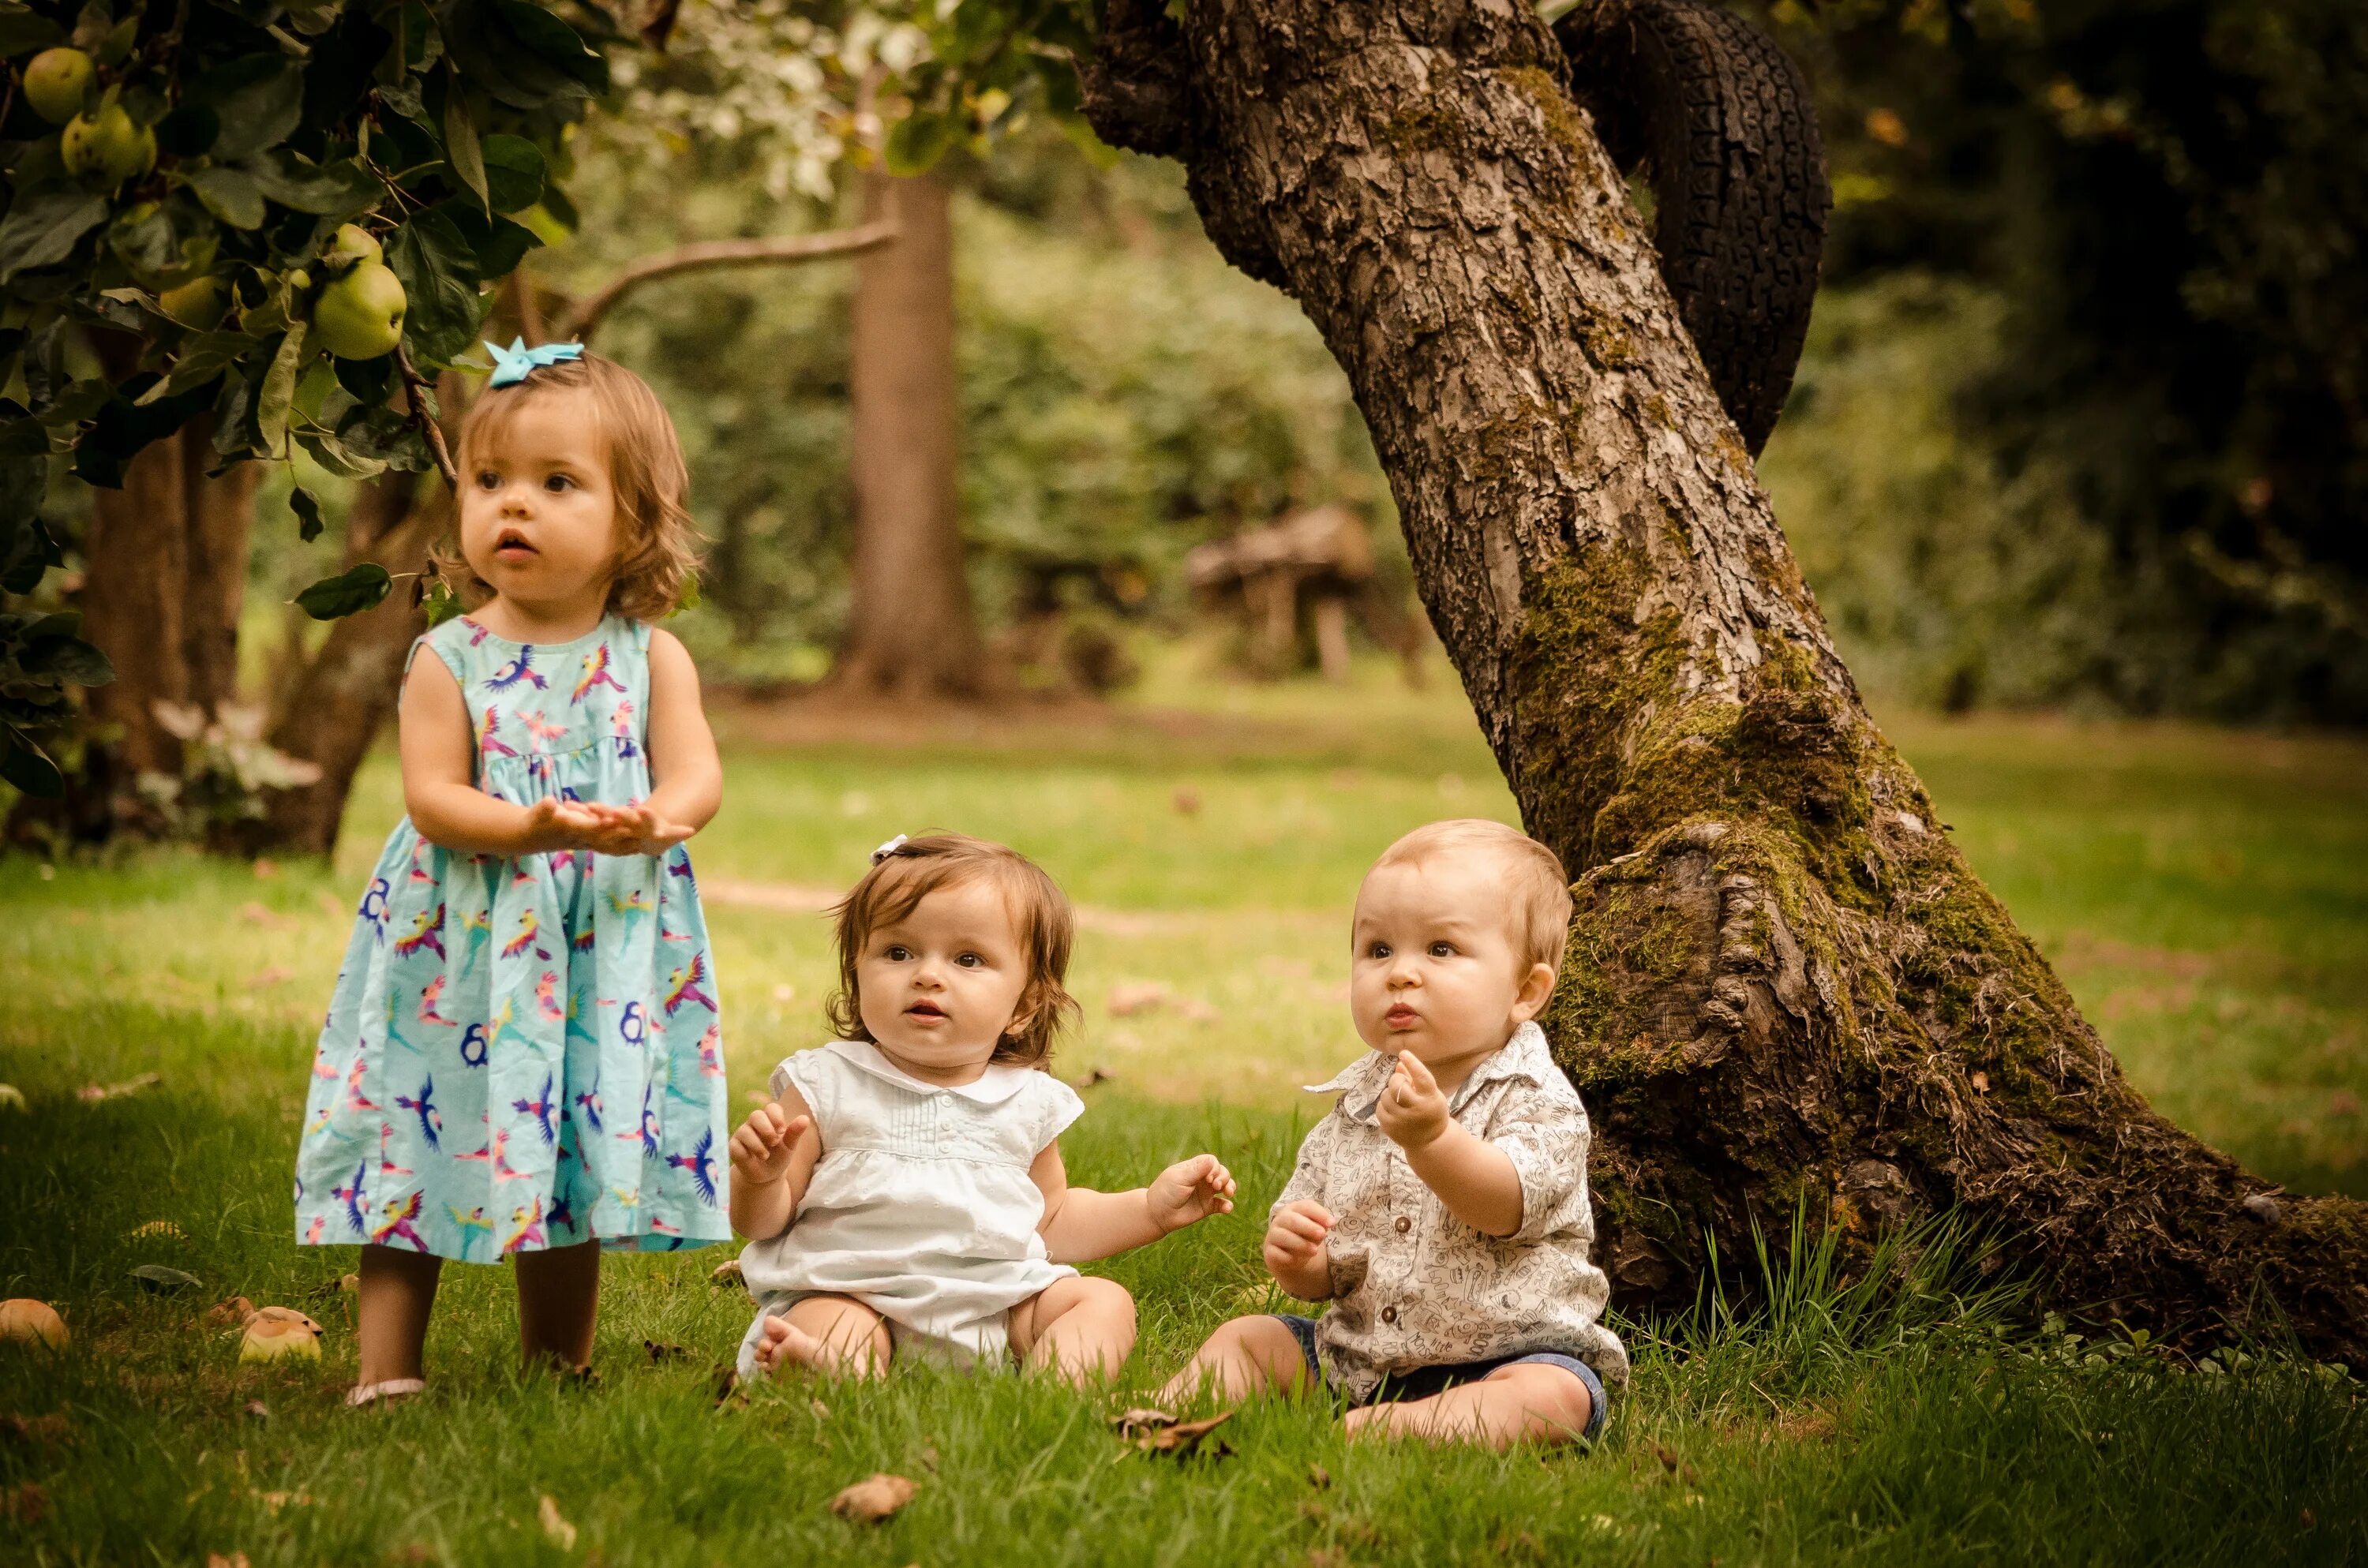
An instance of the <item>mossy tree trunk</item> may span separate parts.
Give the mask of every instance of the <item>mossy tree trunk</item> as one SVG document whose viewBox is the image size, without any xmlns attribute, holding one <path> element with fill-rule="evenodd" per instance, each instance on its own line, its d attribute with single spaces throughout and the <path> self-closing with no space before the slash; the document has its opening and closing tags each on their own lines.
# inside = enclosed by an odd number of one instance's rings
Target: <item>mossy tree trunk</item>
<svg viewBox="0 0 2368 1568">
<path fill-rule="evenodd" d="M 2177 1334 L 2288 1322 L 2314 1353 L 2368 1361 L 2368 1209 L 2342 1199 L 2287 1200 L 2147 1108 L 2039 955 L 1952 845 L 1923 787 L 1870 720 L 1657 272 L 1650 240 L 1589 127 L 1564 92 L 1564 61 L 1530 6 L 1497 0 L 1197 0 L 1173 21 L 1159 0 L 1110 0 L 1099 51 L 1087 71 L 1088 113 L 1106 140 L 1182 160 L 1204 225 L 1231 262 L 1297 300 L 1348 373 L 1391 480 L 1424 601 L 1525 815 L 1579 878 L 1572 953 L 1548 1026 L 1595 1119 L 1600 1252 L 1627 1303 L 1689 1299 L 1710 1236 L 1741 1253 L 1755 1224 L 1781 1235 L 1798 1206 L 1860 1243 L 1884 1225 L 1954 1207 L 2001 1228 L 2063 1300 Z"/>
</svg>

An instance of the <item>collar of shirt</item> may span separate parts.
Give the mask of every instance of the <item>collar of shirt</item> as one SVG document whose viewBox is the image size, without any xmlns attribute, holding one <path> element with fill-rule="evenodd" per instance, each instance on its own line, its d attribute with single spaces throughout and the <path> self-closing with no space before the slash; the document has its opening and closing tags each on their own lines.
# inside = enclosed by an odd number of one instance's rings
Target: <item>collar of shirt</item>
<svg viewBox="0 0 2368 1568">
<path fill-rule="evenodd" d="M 1020 1091 L 1034 1069 L 991 1062 L 978 1079 L 964 1085 L 937 1085 L 918 1078 L 895 1066 L 871 1042 L 834 1040 L 824 1048 L 853 1065 L 883 1081 L 919 1095 L 950 1092 L 985 1107 L 1004 1103 Z"/>
<path fill-rule="evenodd" d="M 1504 1079 L 1520 1078 L 1540 1086 L 1555 1069 L 1548 1043 L 1540 1026 L 1532 1021 L 1520 1025 L 1505 1046 L 1481 1061 L 1450 1098 L 1450 1115 L 1459 1112 L 1483 1086 Z M 1374 1050 L 1325 1083 L 1305 1086 L 1305 1093 L 1340 1093 L 1342 1109 L 1350 1119 L 1369 1124 L 1374 1121 L 1378 1099 L 1395 1069 L 1395 1056 Z"/>
</svg>

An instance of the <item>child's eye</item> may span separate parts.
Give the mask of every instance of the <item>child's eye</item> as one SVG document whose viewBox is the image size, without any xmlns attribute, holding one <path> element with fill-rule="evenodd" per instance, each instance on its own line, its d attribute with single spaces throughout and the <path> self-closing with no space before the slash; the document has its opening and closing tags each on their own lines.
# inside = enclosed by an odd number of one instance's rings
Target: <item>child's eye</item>
<svg viewBox="0 0 2368 1568">
<path fill-rule="evenodd" d="M 964 952 L 957 957 L 955 961 L 963 968 L 976 968 L 984 966 L 984 960 L 979 954 L 973 952 Z"/>
<path fill-rule="evenodd" d="M 1447 958 L 1454 956 L 1456 950 L 1452 943 L 1444 941 L 1437 941 L 1429 945 L 1429 955 L 1435 958 Z"/>
<path fill-rule="evenodd" d="M 1367 949 L 1367 957 L 1372 960 L 1383 960 L 1392 956 L 1392 949 L 1388 943 L 1382 942 L 1374 942 Z"/>
<path fill-rule="evenodd" d="M 476 482 L 480 489 L 489 491 L 496 489 L 500 486 L 500 476 L 493 471 L 479 471 L 476 476 Z"/>
<path fill-rule="evenodd" d="M 893 944 L 884 949 L 882 956 L 888 960 L 894 962 L 901 962 L 908 960 L 911 957 L 910 949 L 901 945 Z"/>
<path fill-rule="evenodd" d="M 568 476 L 561 474 L 552 474 L 546 477 L 544 483 L 545 490 L 552 493 L 561 493 L 573 486 L 574 482 Z"/>
</svg>

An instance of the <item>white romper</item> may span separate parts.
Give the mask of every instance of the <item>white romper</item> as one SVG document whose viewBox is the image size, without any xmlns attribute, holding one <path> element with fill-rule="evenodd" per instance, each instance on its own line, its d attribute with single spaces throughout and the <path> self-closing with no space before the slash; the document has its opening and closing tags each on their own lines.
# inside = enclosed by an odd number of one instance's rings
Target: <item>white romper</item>
<svg viewBox="0 0 2368 1568">
<path fill-rule="evenodd" d="M 911 1351 L 963 1364 L 1008 1362 L 1008 1312 L 1076 1269 L 1051 1262 L 1040 1233 L 1043 1196 L 1029 1174 L 1033 1160 L 1084 1111 L 1077 1094 L 1045 1071 L 995 1063 L 972 1084 L 947 1088 L 903 1073 L 870 1043 L 837 1040 L 786 1058 L 768 1081 L 776 1098 L 793 1085 L 814 1115 L 823 1151 L 791 1226 L 777 1237 L 750 1243 L 742 1255 L 744 1279 L 759 1310 L 740 1348 L 740 1370 L 752 1376 L 763 1321 L 809 1293 L 844 1294 L 883 1314 L 900 1358 Z"/>
</svg>

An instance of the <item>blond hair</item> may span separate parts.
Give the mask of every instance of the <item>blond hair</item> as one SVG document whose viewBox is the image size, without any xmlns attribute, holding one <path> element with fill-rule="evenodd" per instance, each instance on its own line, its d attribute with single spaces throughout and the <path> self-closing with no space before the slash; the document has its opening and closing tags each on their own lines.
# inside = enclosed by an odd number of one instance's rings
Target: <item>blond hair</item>
<svg viewBox="0 0 2368 1568">
<path fill-rule="evenodd" d="M 563 390 L 588 392 L 607 447 L 609 473 L 617 502 L 621 543 L 606 605 L 610 612 L 639 620 L 652 620 L 678 608 L 696 576 L 698 534 L 687 505 L 689 475 L 676 427 L 657 395 L 639 376 L 613 361 L 586 352 L 578 359 L 534 369 L 523 381 L 482 392 L 467 414 L 460 434 L 455 466 L 466 475 L 473 454 L 495 439 L 529 399 Z M 451 535 L 430 551 L 432 563 L 472 609 L 493 593 L 471 569 L 459 549 L 457 496 Z"/>
<path fill-rule="evenodd" d="M 1028 979 L 1013 1012 L 1018 1028 L 1001 1035 L 989 1060 L 1013 1065 L 1042 1066 L 1049 1056 L 1056 1035 L 1080 1010 L 1064 985 L 1074 938 L 1074 915 L 1065 895 L 1044 870 L 1008 846 L 951 832 L 900 841 L 879 856 L 870 870 L 834 909 L 840 983 L 825 1006 L 827 1021 L 842 1039 L 872 1041 L 860 1016 L 858 963 L 874 931 L 907 917 L 930 892 L 984 879 L 1003 892 L 1027 955 Z"/>
<path fill-rule="evenodd" d="M 1505 824 L 1486 819 L 1452 819 L 1429 824 L 1406 834 L 1382 853 L 1373 867 L 1418 863 L 1433 854 L 1479 849 L 1497 855 L 1509 873 L 1505 890 L 1510 930 L 1524 967 L 1542 962 L 1559 973 L 1574 907 L 1564 867 L 1553 849 Z"/>
</svg>

